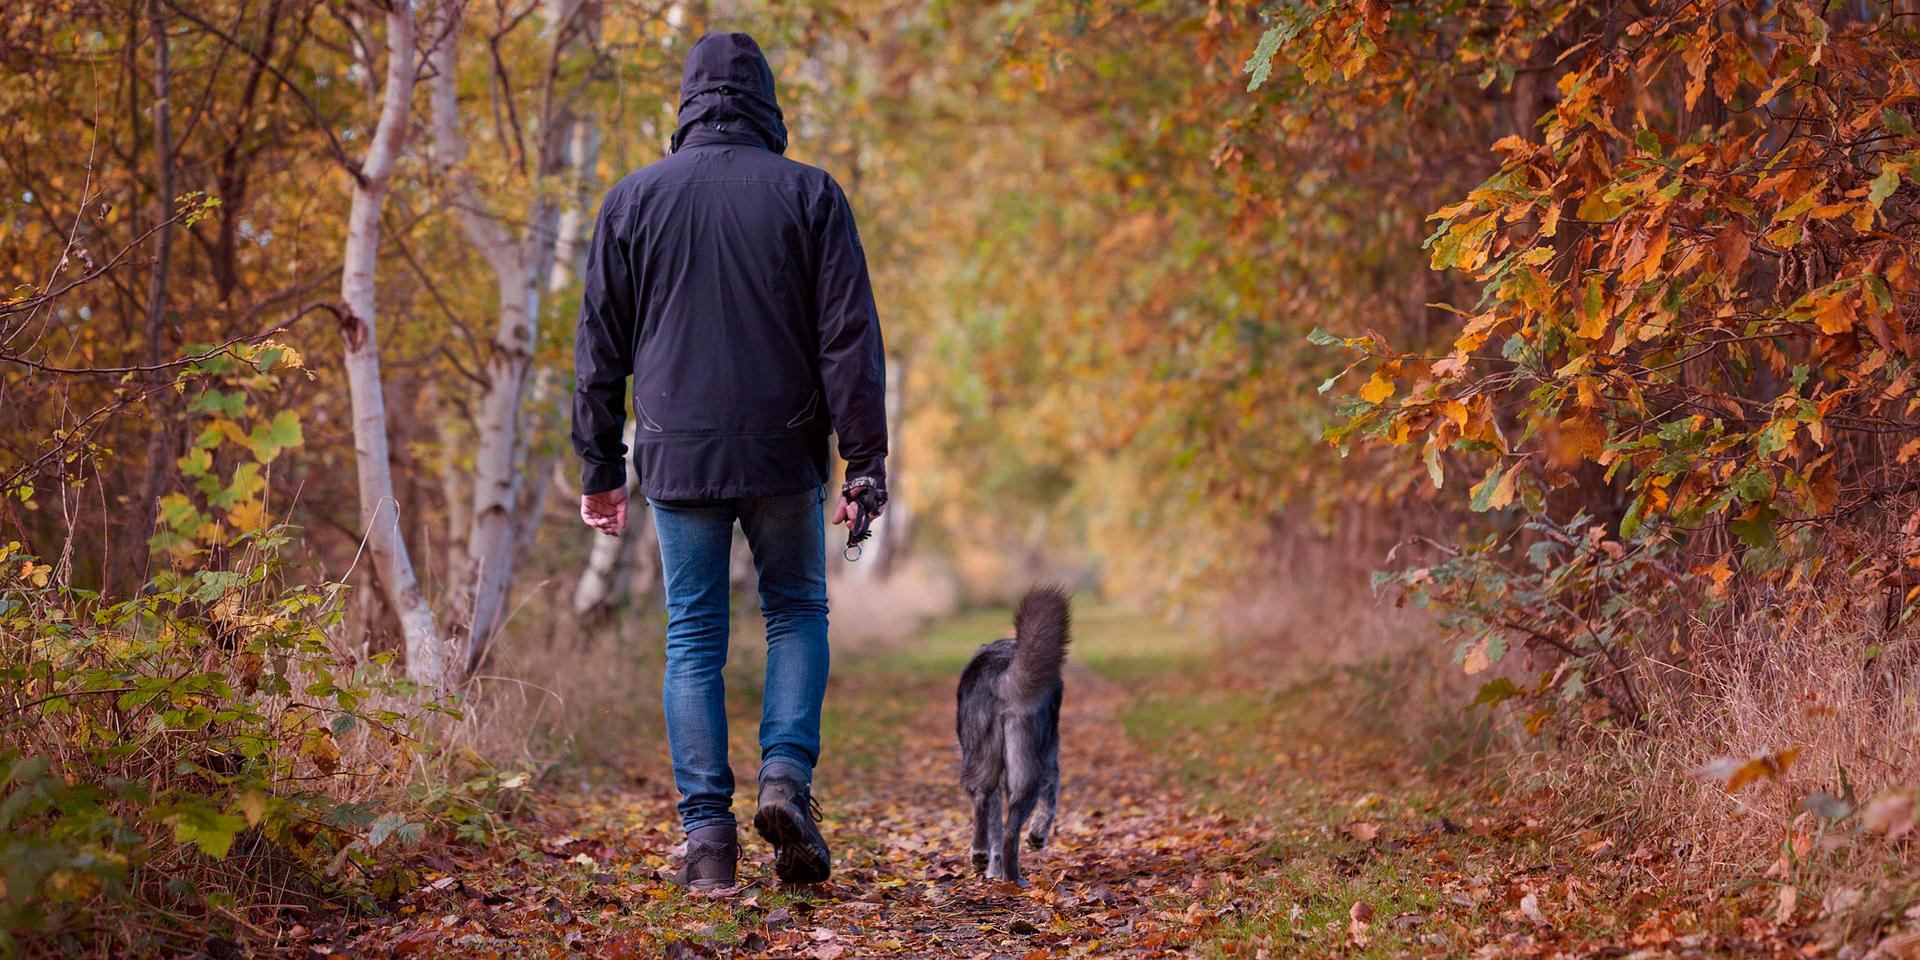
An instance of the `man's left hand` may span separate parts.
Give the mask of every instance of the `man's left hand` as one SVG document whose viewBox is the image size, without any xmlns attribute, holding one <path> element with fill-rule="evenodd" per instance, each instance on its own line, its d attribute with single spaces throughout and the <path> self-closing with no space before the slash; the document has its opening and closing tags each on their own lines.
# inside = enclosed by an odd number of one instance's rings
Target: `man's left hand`
<svg viewBox="0 0 1920 960">
<path fill-rule="evenodd" d="M 625 487 L 617 487 L 604 492 L 582 495 L 581 500 L 581 518 L 587 525 L 609 536 L 621 536 L 626 526 L 629 498 Z"/>
</svg>

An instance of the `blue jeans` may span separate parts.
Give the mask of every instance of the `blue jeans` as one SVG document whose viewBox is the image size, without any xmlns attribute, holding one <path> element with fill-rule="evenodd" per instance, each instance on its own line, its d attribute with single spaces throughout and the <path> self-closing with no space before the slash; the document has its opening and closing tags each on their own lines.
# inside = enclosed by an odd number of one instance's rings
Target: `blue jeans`
<svg viewBox="0 0 1920 960">
<path fill-rule="evenodd" d="M 723 677 L 729 642 L 729 562 L 735 521 L 743 528 L 756 566 L 767 647 L 762 716 L 759 732 L 762 766 L 778 759 L 810 774 L 818 759 L 821 713 L 829 669 L 828 614 L 825 568 L 824 488 L 791 495 L 692 501 L 650 501 L 659 539 L 668 613 L 663 700 L 682 825 L 688 830 L 734 822 L 730 806 L 735 783 L 729 761 Z"/>
</svg>

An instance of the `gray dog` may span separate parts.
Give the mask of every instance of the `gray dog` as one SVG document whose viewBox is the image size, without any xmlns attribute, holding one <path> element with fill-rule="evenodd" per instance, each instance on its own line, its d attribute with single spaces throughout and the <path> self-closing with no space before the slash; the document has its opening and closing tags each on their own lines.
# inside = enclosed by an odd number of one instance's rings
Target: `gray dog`
<svg viewBox="0 0 1920 960">
<path fill-rule="evenodd" d="M 1057 586 L 1039 586 L 1030 591 L 1019 603 L 1014 616 L 1015 637 L 983 645 L 966 666 L 959 684 L 956 728 L 962 755 L 962 782 L 974 804 L 975 824 L 971 861 L 990 878 L 1025 884 L 1019 865 L 1019 834 L 1038 805 L 1040 809 L 1026 835 L 1031 848 L 1043 849 L 1056 816 L 1059 790 L 1059 715 L 1064 693 L 1062 669 L 1070 639 L 1071 617 L 1069 596 Z M 1003 799 L 1006 813 L 1004 824 L 1000 815 Z"/>
</svg>

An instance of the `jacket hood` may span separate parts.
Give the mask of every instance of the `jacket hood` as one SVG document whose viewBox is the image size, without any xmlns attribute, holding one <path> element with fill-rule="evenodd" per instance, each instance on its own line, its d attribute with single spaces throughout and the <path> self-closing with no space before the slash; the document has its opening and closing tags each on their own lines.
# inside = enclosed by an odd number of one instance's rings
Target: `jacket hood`
<svg viewBox="0 0 1920 960">
<path fill-rule="evenodd" d="M 680 92 L 679 123 L 670 145 L 674 152 L 685 146 L 713 142 L 750 143 L 783 154 L 789 139 L 777 98 L 773 74 L 758 44 L 746 33 L 708 33 L 695 44 L 686 60 Z"/>
</svg>

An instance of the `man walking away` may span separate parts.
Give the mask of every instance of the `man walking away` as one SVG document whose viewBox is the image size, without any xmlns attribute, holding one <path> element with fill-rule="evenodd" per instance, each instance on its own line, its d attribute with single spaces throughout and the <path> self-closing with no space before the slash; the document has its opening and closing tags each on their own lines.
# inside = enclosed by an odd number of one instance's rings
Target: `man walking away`
<svg viewBox="0 0 1920 960">
<path fill-rule="evenodd" d="M 743 528 L 757 568 L 767 647 L 755 828 L 774 845 L 776 873 L 788 883 L 819 882 L 830 874 L 830 860 L 811 790 L 829 662 L 823 509 L 830 432 L 836 433 L 848 476 L 833 522 L 852 522 L 856 500 L 875 513 L 884 502 L 886 437 L 882 340 L 860 239 L 845 195 L 829 174 L 782 157 L 788 141 L 771 71 L 755 40 L 742 32 L 702 36 L 687 57 L 670 155 L 616 183 L 602 204 L 590 249 L 577 336 L 573 444 L 584 462 L 582 520 L 611 536 L 624 530 L 627 506 L 624 428 L 628 376 L 633 378 L 636 472 L 658 531 L 668 611 L 664 705 L 688 854 L 678 879 L 699 890 L 733 885 L 738 854 L 721 671 L 729 648 L 729 558 L 735 522 Z"/>
</svg>

